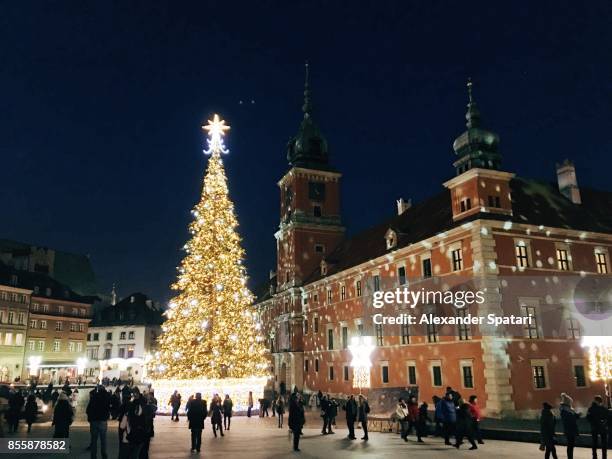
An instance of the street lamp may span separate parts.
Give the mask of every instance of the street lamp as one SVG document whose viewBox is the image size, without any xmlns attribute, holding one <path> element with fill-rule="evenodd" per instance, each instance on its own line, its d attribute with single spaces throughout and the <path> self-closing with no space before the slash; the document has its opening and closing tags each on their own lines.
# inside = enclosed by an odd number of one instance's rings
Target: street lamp
<svg viewBox="0 0 612 459">
<path fill-rule="evenodd" d="M 348 347 L 352 354 L 351 366 L 353 367 L 353 387 L 357 388 L 361 391 L 362 388 L 370 388 L 370 371 L 372 364 L 369 356 L 375 347 L 372 343 L 372 337 L 368 336 L 358 336 L 351 338 L 351 343 Z"/>
</svg>

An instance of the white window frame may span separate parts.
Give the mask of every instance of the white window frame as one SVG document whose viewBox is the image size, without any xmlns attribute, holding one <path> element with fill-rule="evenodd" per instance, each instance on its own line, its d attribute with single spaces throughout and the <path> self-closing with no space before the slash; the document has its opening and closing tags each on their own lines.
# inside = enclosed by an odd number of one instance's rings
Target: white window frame
<svg viewBox="0 0 612 459">
<path fill-rule="evenodd" d="M 406 362 L 406 385 L 409 386 L 418 385 L 419 381 L 418 368 L 416 362 L 416 360 L 409 360 L 407 361 Z M 413 383 L 410 382 L 410 374 L 409 370 L 410 366 L 415 368 L 415 382 Z"/>
<path fill-rule="evenodd" d="M 434 388 L 443 387 L 444 383 L 444 375 L 442 369 L 443 369 L 442 362 L 441 360 L 430 360 L 429 363 L 429 368 L 431 383 L 431 387 L 436 387 Z M 434 380 L 434 373 L 433 368 L 436 367 L 440 367 L 440 385 L 435 385 Z"/>
<path fill-rule="evenodd" d="M 461 359 L 459 362 L 459 371 L 461 383 L 461 388 L 468 390 L 472 390 L 476 388 L 475 380 L 474 363 L 473 359 Z M 468 367 L 471 368 L 472 383 L 472 387 L 465 387 L 465 380 L 463 370 L 464 367 Z"/>
<path fill-rule="evenodd" d="M 530 373 L 531 383 L 533 390 L 539 391 L 550 390 L 550 378 L 548 368 L 549 363 L 549 359 L 530 359 Z M 537 388 L 534 380 L 533 371 L 533 367 L 540 366 L 544 368 L 545 387 Z"/>
</svg>

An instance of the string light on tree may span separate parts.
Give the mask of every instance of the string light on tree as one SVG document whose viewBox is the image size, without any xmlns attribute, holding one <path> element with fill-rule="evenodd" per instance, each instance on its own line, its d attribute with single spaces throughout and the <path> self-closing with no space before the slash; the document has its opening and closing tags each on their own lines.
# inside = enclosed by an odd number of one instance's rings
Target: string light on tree
<svg viewBox="0 0 612 459">
<path fill-rule="evenodd" d="M 263 343 L 257 339 L 258 329 L 252 310 L 253 296 L 246 287 L 246 275 L 243 264 L 244 252 L 240 244 L 241 240 L 236 230 L 238 224 L 228 192 L 227 181 L 221 156 L 229 152 L 222 139 L 230 128 L 216 113 L 203 128 L 208 134 L 206 155 L 210 155 L 200 201 L 191 212 L 193 220 L 188 228 L 193 237 L 185 245 L 185 255 L 179 267 L 177 280 L 172 288 L 178 292 L 173 299 L 159 338 L 159 350 L 148 366 L 156 388 L 180 389 L 185 393 L 194 393 L 198 388 L 234 386 L 235 393 L 248 394 L 240 385 L 241 380 L 248 381 L 249 390 L 255 390 L 254 398 L 262 397 L 266 381 L 267 367 Z M 238 409 L 247 402 L 242 400 L 233 397 Z"/>
</svg>

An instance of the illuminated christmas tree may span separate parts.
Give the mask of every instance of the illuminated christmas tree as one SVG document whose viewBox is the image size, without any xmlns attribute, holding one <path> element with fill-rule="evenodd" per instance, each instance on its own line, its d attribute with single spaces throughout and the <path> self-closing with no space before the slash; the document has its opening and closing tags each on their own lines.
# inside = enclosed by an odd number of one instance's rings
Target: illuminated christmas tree
<svg viewBox="0 0 612 459">
<path fill-rule="evenodd" d="M 267 368 L 263 344 L 259 335 L 260 326 L 252 308 L 253 297 L 246 285 L 247 277 L 243 262 L 244 254 L 236 228 L 238 224 L 228 192 L 227 182 L 221 155 L 228 153 L 222 139 L 229 127 L 216 115 L 204 128 L 208 133 L 208 149 L 204 152 L 210 155 L 200 201 L 192 211 L 193 219 L 189 228 L 192 238 L 184 247 L 186 254 L 179 268 L 178 278 L 172 288 L 179 293 L 171 300 L 158 342 L 159 348 L 150 365 L 156 388 L 165 387 L 172 389 L 188 385 L 194 391 L 227 391 L 230 384 L 233 394 L 246 391 L 245 381 L 262 380 Z"/>
</svg>

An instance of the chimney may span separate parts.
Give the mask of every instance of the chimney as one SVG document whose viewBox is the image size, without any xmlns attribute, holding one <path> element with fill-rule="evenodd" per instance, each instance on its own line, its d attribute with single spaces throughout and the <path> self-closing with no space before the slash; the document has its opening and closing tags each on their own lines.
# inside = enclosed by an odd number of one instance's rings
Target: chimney
<svg viewBox="0 0 612 459">
<path fill-rule="evenodd" d="M 397 211 L 398 215 L 402 214 L 411 207 L 412 203 L 410 199 L 406 201 L 405 202 L 403 198 L 401 198 L 396 201 L 397 207 Z"/>
<path fill-rule="evenodd" d="M 135 302 L 135 298 L 134 296 L 130 296 L 130 303 L 134 303 Z"/>
<path fill-rule="evenodd" d="M 117 296 L 115 284 L 114 283 L 112 288 L 111 295 L 111 305 L 113 305 L 113 306 L 117 304 Z"/>
<path fill-rule="evenodd" d="M 153 307 L 153 301 L 149 299 L 148 298 L 145 302 L 147 307 L 152 309 Z"/>
<path fill-rule="evenodd" d="M 580 191 L 577 182 L 575 167 L 573 163 L 568 159 L 566 159 L 560 164 L 556 164 L 557 179 L 559 191 L 574 204 L 581 204 L 581 200 Z"/>
</svg>

